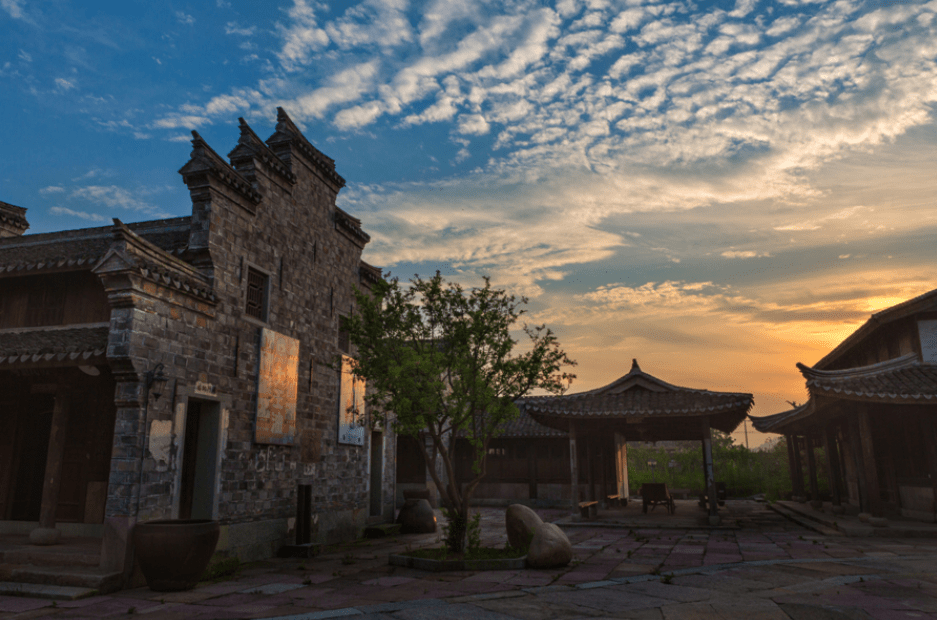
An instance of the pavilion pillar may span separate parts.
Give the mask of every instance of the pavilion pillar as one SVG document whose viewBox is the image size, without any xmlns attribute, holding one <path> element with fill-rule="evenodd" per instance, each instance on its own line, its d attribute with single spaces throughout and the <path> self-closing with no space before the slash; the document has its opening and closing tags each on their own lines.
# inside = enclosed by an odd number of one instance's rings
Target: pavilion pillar
<svg viewBox="0 0 937 620">
<path fill-rule="evenodd" d="M 70 402 L 67 390 L 63 387 L 59 387 L 55 394 L 54 404 L 44 478 L 40 511 L 39 526 L 31 531 L 29 537 L 31 544 L 38 545 L 50 545 L 57 544 L 61 537 L 61 532 L 56 529 L 56 521 L 55 516 L 61 479 L 61 471 L 64 454 Z"/>
<path fill-rule="evenodd" d="M 794 447 L 794 436 L 791 434 L 786 434 L 785 438 L 787 449 L 789 465 L 789 475 L 791 480 L 792 490 L 792 501 L 797 494 L 796 490 L 797 488 L 794 463 L 795 456 Z"/>
<path fill-rule="evenodd" d="M 862 463 L 865 475 L 868 498 L 869 511 L 873 519 L 881 519 L 880 524 L 884 524 L 884 509 L 881 496 L 875 457 L 873 434 L 871 419 L 871 414 L 867 406 L 860 404 L 858 419 L 858 426 L 861 449 Z M 874 523 L 870 518 L 870 523 Z"/>
<path fill-rule="evenodd" d="M 614 433 L 617 490 L 622 506 L 627 505 L 629 494 L 629 486 L 627 460 L 627 446 L 625 438 L 621 433 Z"/>
<path fill-rule="evenodd" d="M 570 494 L 572 518 L 576 522 L 580 517 L 579 508 L 579 477 L 577 447 L 577 431 L 575 423 L 572 419 L 569 423 L 569 429 L 568 433 L 569 439 L 570 467 Z"/>
<path fill-rule="evenodd" d="M 812 434 L 807 434 L 805 438 L 807 454 L 808 472 L 811 496 L 810 504 L 815 510 L 819 510 L 823 507 L 819 495 L 819 490 L 815 450 L 817 442 Z"/>
<path fill-rule="evenodd" d="M 837 446 L 835 432 L 831 425 L 824 430 L 825 449 L 829 472 L 829 482 L 831 491 L 832 511 L 835 514 L 840 514 L 845 511 L 842 506 L 842 497 L 841 493 L 842 485 L 842 473 L 840 470 L 840 461 Z"/>
<path fill-rule="evenodd" d="M 608 495 L 610 495 L 608 487 L 608 469 L 609 463 L 608 452 L 608 443 L 607 438 L 603 436 L 601 439 L 600 448 L 600 459 L 602 478 L 601 506 L 607 509 Z"/>
<path fill-rule="evenodd" d="M 586 435 L 585 439 L 587 466 L 587 475 L 588 491 L 587 498 L 589 502 L 596 501 L 594 469 L 594 437 L 592 436 Z"/>
<path fill-rule="evenodd" d="M 803 484 L 803 473 L 801 457 L 800 442 L 799 437 L 795 434 L 791 434 L 793 455 L 792 470 L 792 474 L 794 478 L 793 501 L 806 502 L 805 492 Z"/>
<path fill-rule="evenodd" d="M 710 524 L 714 525 L 718 525 L 720 520 L 718 513 L 718 501 L 714 473 L 711 430 L 709 418 L 705 417 L 702 421 L 702 441 L 703 457 L 704 479 L 709 500 L 709 516 Z"/>
<path fill-rule="evenodd" d="M 536 442 L 529 442 L 527 448 L 528 484 L 528 489 L 529 499 L 538 499 L 538 494 L 537 452 L 538 448 Z"/>
</svg>

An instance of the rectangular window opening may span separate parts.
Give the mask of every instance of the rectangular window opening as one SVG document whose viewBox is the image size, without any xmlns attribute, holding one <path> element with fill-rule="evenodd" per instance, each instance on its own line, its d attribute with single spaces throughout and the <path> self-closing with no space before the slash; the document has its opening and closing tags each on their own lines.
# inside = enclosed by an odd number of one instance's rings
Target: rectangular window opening
<svg viewBox="0 0 937 620">
<path fill-rule="evenodd" d="M 262 321 L 266 321 L 267 309 L 268 276 L 250 267 L 249 266 L 247 276 L 248 276 L 246 304 L 245 311 L 247 315 Z"/>
</svg>

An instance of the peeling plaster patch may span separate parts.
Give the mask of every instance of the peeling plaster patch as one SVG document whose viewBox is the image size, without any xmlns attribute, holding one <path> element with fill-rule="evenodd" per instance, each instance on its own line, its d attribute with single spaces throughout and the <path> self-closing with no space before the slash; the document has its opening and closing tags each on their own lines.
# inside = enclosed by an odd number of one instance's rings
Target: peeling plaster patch
<svg viewBox="0 0 937 620">
<path fill-rule="evenodd" d="M 157 471 L 165 471 L 169 468 L 170 454 L 170 449 L 172 437 L 172 420 L 152 420 L 149 438 L 149 451 L 151 456 L 157 463 Z"/>
</svg>

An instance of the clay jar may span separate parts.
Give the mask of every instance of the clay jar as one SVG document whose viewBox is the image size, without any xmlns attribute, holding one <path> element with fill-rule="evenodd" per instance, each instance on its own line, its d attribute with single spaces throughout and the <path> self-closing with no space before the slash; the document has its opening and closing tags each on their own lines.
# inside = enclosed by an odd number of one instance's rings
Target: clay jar
<svg viewBox="0 0 937 620">
<path fill-rule="evenodd" d="M 187 520 L 169 519 L 165 520 L 154 520 L 136 524 L 133 531 L 133 540 L 136 558 L 151 590 L 158 591 L 179 591 L 193 588 L 205 570 L 214 552 L 219 537 L 220 527 L 218 521 L 193 519 Z"/>
</svg>

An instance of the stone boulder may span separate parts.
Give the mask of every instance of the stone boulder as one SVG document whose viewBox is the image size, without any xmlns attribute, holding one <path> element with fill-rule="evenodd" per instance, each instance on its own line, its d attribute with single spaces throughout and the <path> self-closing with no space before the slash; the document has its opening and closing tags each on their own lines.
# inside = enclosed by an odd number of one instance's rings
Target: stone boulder
<svg viewBox="0 0 937 620">
<path fill-rule="evenodd" d="M 527 565 L 533 568 L 550 568 L 566 566 L 572 560 L 572 549 L 571 544 L 562 530 L 553 523 L 542 523 L 535 528 L 533 538 L 527 556 Z"/>
<path fill-rule="evenodd" d="M 397 522 L 401 525 L 401 534 L 421 533 L 431 533 L 436 532 L 437 527 L 436 518 L 433 509 L 427 499 L 408 499 L 398 514 Z"/>
<path fill-rule="evenodd" d="M 537 526 L 543 523 L 540 517 L 530 508 L 521 504 L 512 504 L 507 508 L 505 516 L 505 523 L 508 540 L 510 546 L 517 549 L 522 549 L 527 547 L 531 539 L 531 535 Z"/>
</svg>

